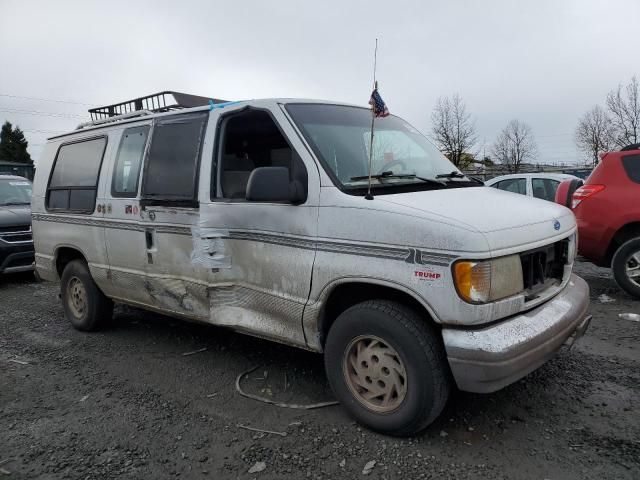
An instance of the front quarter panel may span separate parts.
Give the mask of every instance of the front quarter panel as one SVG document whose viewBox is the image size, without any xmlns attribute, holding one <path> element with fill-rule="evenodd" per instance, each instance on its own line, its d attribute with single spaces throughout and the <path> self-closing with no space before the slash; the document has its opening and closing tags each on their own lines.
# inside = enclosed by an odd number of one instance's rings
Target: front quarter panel
<svg viewBox="0 0 640 480">
<path fill-rule="evenodd" d="M 319 214 L 317 250 L 309 305 L 305 308 L 304 328 L 310 347 L 319 349 L 318 327 L 321 308 L 334 287 L 345 282 L 367 282 L 391 287 L 408 293 L 421 303 L 436 322 L 453 323 L 486 321 L 501 309 L 500 305 L 478 306 L 467 304 L 457 296 L 451 276 L 451 265 L 457 257 L 488 255 L 488 245 L 483 234 L 446 221 L 441 218 L 426 218 L 400 206 L 385 203 L 381 206 L 372 201 L 344 194 L 334 187 L 322 187 L 321 192 L 321 205 Z M 509 305 L 508 310 L 520 307 Z"/>
</svg>

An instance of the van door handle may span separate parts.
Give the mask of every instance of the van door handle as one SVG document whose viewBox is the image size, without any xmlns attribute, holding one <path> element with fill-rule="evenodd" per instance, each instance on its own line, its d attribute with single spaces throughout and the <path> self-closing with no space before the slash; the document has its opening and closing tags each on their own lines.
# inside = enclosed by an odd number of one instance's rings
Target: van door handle
<svg viewBox="0 0 640 480">
<path fill-rule="evenodd" d="M 153 229 L 145 229 L 145 239 L 147 251 L 146 253 L 147 259 L 148 264 L 153 264 L 154 262 L 153 254 L 154 250 L 154 233 Z"/>
<path fill-rule="evenodd" d="M 154 247 L 154 239 L 153 230 L 149 229 L 145 230 L 145 236 L 146 246 L 147 250 L 152 250 Z"/>
</svg>

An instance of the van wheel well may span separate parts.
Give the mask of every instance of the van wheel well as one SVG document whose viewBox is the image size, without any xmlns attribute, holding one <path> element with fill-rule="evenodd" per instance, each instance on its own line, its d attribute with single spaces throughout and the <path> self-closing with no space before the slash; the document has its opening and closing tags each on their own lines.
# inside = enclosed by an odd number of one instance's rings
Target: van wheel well
<svg viewBox="0 0 640 480">
<path fill-rule="evenodd" d="M 635 222 L 633 223 L 629 223 L 618 230 L 610 242 L 606 257 L 605 259 L 607 267 L 610 267 L 614 255 L 621 246 L 630 239 L 640 237 L 640 222 Z"/>
<path fill-rule="evenodd" d="M 70 262 L 77 259 L 82 260 L 86 262 L 86 260 L 81 252 L 73 248 L 69 247 L 63 247 L 58 250 L 56 257 L 56 270 L 59 277 L 61 277 L 65 267 Z"/>
<path fill-rule="evenodd" d="M 435 324 L 430 314 L 421 303 L 408 293 L 387 286 L 372 284 L 361 282 L 354 282 L 350 283 L 344 283 L 339 285 L 333 289 L 323 307 L 320 319 L 319 330 L 321 346 L 324 345 L 328 333 L 335 319 L 343 312 L 352 306 L 368 300 L 389 300 L 401 303 L 415 311 L 423 318 L 427 321 Z"/>
</svg>

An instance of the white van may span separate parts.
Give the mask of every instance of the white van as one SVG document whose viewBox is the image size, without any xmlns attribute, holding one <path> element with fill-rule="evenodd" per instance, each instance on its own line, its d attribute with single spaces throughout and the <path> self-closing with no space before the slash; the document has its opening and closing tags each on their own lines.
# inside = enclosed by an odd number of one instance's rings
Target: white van
<svg viewBox="0 0 640 480">
<path fill-rule="evenodd" d="M 182 318 L 226 327 L 325 354 L 327 376 L 337 398 L 358 421 L 375 430 L 398 435 L 412 434 L 426 427 L 441 411 L 453 386 L 472 392 L 493 392 L 515 381 L 542 365 L 562 346 L 580 336 L 588 328 L 588 285 L 571 271 L 576 253 L 576 224 L 571 211 L 559 205 L 489 188 L 463 175 L 413 127 L 396 116 L 375 119 L 371 199 L 366 197 L 372 112 L 366 108 L 328 102 L 282 99 L 226 102 L 170 92 L 90 110 L 96 119 L 72 132 L 49 139 L 37 170 L 34 186 L 33 217 L 37 270 L 43 279 L 60 280 L 65 316 L 79 330 L 95 330 L 110 319 L 114 301 Z"/>
</svg>

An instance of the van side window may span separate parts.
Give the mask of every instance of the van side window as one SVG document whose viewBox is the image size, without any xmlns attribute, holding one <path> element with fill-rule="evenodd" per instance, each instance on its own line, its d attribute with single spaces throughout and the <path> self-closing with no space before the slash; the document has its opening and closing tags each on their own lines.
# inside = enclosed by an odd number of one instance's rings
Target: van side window
<svg viewBox="0 0 640 480">
<path fill-rule="evenodd" d="M 233 114 L 225 120 L 219 158 L 220 166 L 218 170 L 223 198 L 245 200 L 247 183 L 254 168 L 275 166 L 288 168 L 291 178 L 300 180 L 303 185 L 307 185 L 307 174 L 303 163 L 289 144 L 270 115 L 264 111 L 250 109 L 237 114 Z"/>
<path fill-rule="evenodd" d="M 116 159 L 112 182 L 112 196 L 117 197 L 133 197 L 137 196 L 139 175 L 149 129 L 148 125 L 126 128 L 123 132 Z"/>
<path fill-rule="evenodd" d="M 94 211 L 100 169 L 107 141 L 106 136 L 62 145 L 59 149 L 57 154 L 47 190 L 47 209 L 54 210 L 62 210 L 85 213 L 90 213 Z"/>
<path fill-rule="evenodd" d="M 203 113 L 176 115 L 159 121 L 155 124 L 151 140 L 147 162 L 143 176 L 142 197 L 148 200 L 146 204 L 172 202 L 186 202 L 191 204 L 197 201 L 198 166 L 208 113 Z"/>
</svg>

